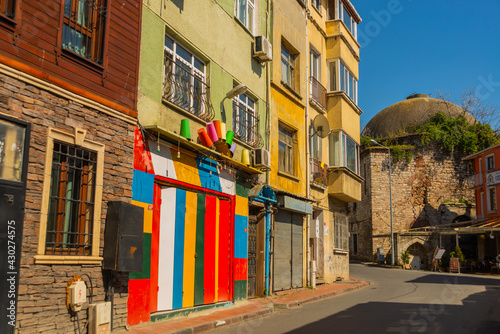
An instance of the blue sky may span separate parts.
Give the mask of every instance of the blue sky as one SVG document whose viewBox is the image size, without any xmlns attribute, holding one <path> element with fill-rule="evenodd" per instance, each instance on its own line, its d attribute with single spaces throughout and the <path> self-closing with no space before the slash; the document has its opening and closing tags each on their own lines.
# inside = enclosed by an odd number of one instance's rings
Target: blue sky
<svg viewBox="0 0 500 334">
<path fill-rule="evenodd" d="M 359 94 L 358 103 L 363 112 L 361 116 L 361 127 L 365 126 L 372 117 L 387 106 L 402 100 L 413 93 L 424 93 L 436 97 L 437 89 L 450 94 L 452 101 L 459 102 L 462 92 L 468 88 L 473 87 L 486 103 L 500 105 L 500 0 L 483 0 L 477 1 L 455 0 L 351 0 L 363 20 L 358 27 L 358 40 L 361 44 L 360 57 L 360 75 L 358 87 Z"/>
</svg>

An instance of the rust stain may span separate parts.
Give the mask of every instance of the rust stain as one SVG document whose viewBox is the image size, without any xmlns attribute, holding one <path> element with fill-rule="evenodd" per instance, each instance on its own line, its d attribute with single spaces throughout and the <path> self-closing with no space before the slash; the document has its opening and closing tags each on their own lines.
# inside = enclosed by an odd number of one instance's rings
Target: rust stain
<svg viewBox="0 0 500 334">
<path fill-rule="evenodd" d="M 130 254 L 133 255 L 137 249 L 137 247 L 130 247 Z"/>
</svg>

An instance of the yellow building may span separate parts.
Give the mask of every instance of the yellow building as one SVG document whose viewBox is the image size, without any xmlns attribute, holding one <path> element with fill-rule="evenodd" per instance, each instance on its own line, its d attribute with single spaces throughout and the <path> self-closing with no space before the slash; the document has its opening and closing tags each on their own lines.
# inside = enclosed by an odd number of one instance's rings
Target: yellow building
<svg viewBox="0 0 500 334">
<path fill-rule="evenodd" d="M 307 260 L 311 261 L 312 283 L 332 282 L 340 278 L 349 279 L 348 228 L 348 203 L 361 201 L 361 184 L 363 180 L 359 174 L 360 117 L 361 111 L 357 104 L 358 96 L 357 84 L 359 77 L 359 44 L 357 40 L 357 25 L 362 20 L 349 0 L 307 0 L 307 35 L 306 39 L 307 65 L 307 78 L 306 111 L 310 142 L 308 149 L 309 171 L 308 198 L 314 201 L 309 223 L 310 247 Z M 329 131 L 324 128 L 329 127 Z"/>
</svg>

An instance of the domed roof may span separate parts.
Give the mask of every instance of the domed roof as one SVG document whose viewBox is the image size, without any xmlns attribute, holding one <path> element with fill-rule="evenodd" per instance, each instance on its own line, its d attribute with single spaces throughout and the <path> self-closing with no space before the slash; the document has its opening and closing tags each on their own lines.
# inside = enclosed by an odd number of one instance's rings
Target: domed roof
<svg viewBox="0 0 500 334">
<path fill-rule="evenodd" d="M 465 114 L 469 118 L 473 118 L 466 111 L 455 104 L 439 99 L 432 98 L 425 94 L 415 94 L 410 96 L 405 100 L 396 103 L 382 110 L 370 120 L 362 132 L 362 136 L 369 136 L 373 138 L 383 138 L 395 135 L 404 134 L 407 128 L 426 122 L 431 116 L 441 111 L 450 116 L 455 117 Z"/>
</svg>

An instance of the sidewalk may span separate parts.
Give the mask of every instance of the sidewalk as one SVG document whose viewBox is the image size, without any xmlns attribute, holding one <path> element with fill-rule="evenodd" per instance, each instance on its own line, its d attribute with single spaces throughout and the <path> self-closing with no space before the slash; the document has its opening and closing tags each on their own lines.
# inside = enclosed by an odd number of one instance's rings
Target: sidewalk
<svg viewBox="0 0 500 334">
<path fill-rule="evenodd" d="M 368 286 L 370 282 L 359 281 L 351 278 L 351 281 L 341 282 L 336 282 L 328 284 L 320 285 L 315 289 L 310 289 L 304 288 L 280 292 L 273 296 L 265 298 L 259 298 L 238 302 L 231 306 L 192 313 L 188 316 L 175 318 L 168 320 L 156 322 L 151 322 L 131 327 L 127 330 L 113 331 L 115 333 L 120 333 L 141 334 L 148 333 L 167 334 L 180 333 L 184 334 L 193 333 L 199 333 L 212 330 L 218 327 L 241 322 L 250 319 L 268 315 L 276 311 L 294 308 L 305 304 L 348 292 Z"/>
</svg>

